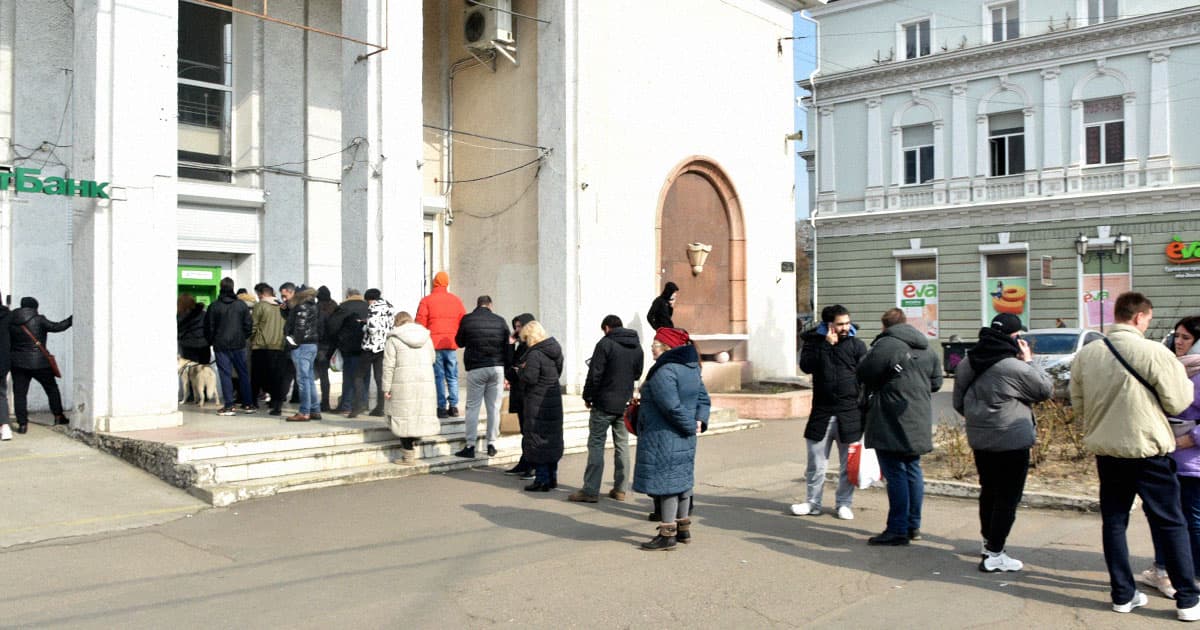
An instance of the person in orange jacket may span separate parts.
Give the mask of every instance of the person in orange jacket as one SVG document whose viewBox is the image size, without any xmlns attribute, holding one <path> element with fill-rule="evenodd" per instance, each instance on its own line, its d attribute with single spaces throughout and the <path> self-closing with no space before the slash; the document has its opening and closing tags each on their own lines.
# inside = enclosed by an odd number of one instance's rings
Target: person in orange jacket
<svg viewBox="0 0 1200 630">
<path fill-rule="evenodd" d="M 465 314 L 465 308 L 459 297 L 448 291 L 449 275 L 441 270 L 434 276 L 432 292 L 421 300 L 417 311 L 416 322 L 430 331 L 436 352 L 433 367 L 437 391 L 438 418 L 458 417 L 458 374 L 456 337 L 460 321 Z"/>
</svg>

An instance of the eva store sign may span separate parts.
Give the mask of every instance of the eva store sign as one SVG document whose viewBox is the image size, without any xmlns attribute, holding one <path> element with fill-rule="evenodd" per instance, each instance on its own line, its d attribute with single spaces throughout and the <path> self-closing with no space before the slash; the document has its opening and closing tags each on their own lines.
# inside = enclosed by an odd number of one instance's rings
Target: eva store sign
<svg viewBox="0 0 1200 630">
<path fill-rule="evenodd" d="M 106 189 L 110 182 L 98 182 L 90 180 L 77 180 L 69 178 L 51 177 L 41 178 L 39 169 L 16 168 L 14 173 L 0 172 L 0 190 L 7 190 L 12 186 L 17 193 L 40 193 L 49 195 L 78 196 L 85 198 L 109 199 Z"/>
<path fill-rule="evenodd" d="M 1170 265 L 1164 268 L 1164 272 L 1174 274 L 1176 278 L 1200 278 L 1200 254 L 1200 241 L 1184 242 L 1180 236 L 1174 236 L 1172 241 L 1165 247 L 1165 254 Z"/>
</svg>

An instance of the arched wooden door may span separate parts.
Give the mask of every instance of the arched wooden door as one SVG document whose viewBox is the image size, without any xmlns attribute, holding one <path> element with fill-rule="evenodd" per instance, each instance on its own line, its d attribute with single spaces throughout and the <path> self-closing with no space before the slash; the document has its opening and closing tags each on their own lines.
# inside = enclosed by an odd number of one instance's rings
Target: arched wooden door
<svg viewBox="0 0 1200 630">
<path fill-rule="evenodd" d="M 659 289 L 669 280 L 681 287 L 673 318 L 675 325 L 695 334 L 715 334 L 744 333 L 746 329 L 745 302 L 745 255 L 742 213 L 733 187 L 721 169 L 712 161 L 705 158 L 692 158 L 680 164 L 668 179 L 661 194 L 658 225 L 659 261 Z M 694 276 L 688 257 L 688 244 L 698 242 L 713 246 L 701 273 Z"/>
</svg>

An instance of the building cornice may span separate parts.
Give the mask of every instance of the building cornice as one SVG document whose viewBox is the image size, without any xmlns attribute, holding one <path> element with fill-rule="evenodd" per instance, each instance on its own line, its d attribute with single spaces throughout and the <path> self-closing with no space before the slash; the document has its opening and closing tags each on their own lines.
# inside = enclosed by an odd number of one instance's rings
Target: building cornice
<svg viewBox="0 0 1200 630">
<path fill-rule="evenodd" d="M 1200 210 L 1200 184 L 1194 185 L 1115 191 L 1099 194 L 1067 195 L 1042 198 L 1024 198 L 958 206 L 942 206 L 916 210 L 902 210 L 819 215 L 813 218 L 819 237 L 882 235 L 942 229 L 966 229 L 1005 225 L 1012 226 L 1134 215 L 1163 214 Z"/>
<path fill-rule="evenodd" d="M 1156 49 L 1164 47 L 1162 42 L 1200 35 L 1200 7 L 1191 7 L 1174 11 L 1120 20 L 998 43 L 983 45 L 965 50 L 940 53 L 916 59 L 889 63 L 827 75 L 818 75 L 811 79 L 799 82 L 800 86 L 811 91 L 815 83 L 819 98 L 823 102 L 861 94 L 877 94 L 909 89 L 913 86 L 929 83 L 944 83 L 953 78 L 969 75 L 1012 71 L 1015 65 L 1061 65 L 1064 58 L 1083 57 L 1103 57 L 1114 50 L 1148 45 Z"/>
</svg>

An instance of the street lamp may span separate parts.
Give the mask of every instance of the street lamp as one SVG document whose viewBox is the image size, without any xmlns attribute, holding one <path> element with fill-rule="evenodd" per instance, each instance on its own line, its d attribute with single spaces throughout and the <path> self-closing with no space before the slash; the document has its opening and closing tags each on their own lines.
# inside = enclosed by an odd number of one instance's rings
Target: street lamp
<svg viewBox="0 0 1200 630">
<path fill-rule="evenodd" d="M 1089 251 L 1088 246 L 1089 241 L 1086 235 L 1080 233 L 1075 242 L 1076 250 L 1082 264 L 1086 265 L 1091 260 L 1096 260 L 1099 264 L 1099 293 L 1100 333 L 1104 331 L 1104 318 L 1103 303 L 1105 295 L 1104 286 L 1104 263 L 1106 259 L 1115 264 L 1120 262 L 1127 252 L 1131 239 L 1120 232 L 1113 240 L 1113 247 L 1109 249 L 1102 249 Z"/>
</svg>

